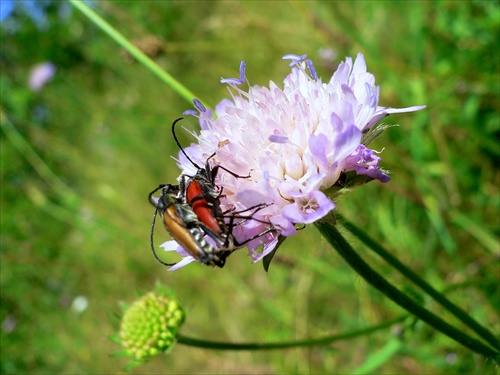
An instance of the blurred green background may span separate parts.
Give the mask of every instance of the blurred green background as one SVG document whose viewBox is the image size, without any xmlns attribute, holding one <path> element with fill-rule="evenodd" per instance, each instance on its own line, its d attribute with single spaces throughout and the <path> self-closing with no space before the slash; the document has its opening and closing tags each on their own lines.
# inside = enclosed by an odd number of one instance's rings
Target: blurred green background
<svg viewBox="0 0 500 375">
<path fill-rule="evenodd" d="M 224 269 L 212 269 L 196 264 L 172 273 L 154 261 L 148 246 L 153 209 L 146 195 L 160 183 L 174 182 L 180 172 L 171 156 L 179 152 L 170 135 L 170 123 L 193 105 L 179 97 L 76 10 L 62 20 L 56 3 L 46 9 L 50 25 L 42 31 L 19 9 L 10 16 L 19 26 L 15 32 L 2 27 L 0 60 L 2 125 L 1 140 L 1 373 L 120 373 L 128 360 L 109 357 L 121 348 L 107 338 L 117 331 L 120 300 L 131 303 L 141 291 L 153 290 L 156 280 L 173 289 L 189 313 L 181 333 L 200 338 L 234 342 L 291 340 L 352 331 L 375 325 L 405 313 L 361 280 L 310 226 L 283 244 L 267 274 L 260 263 L 252 265 L 244 249 L 230 256 Z M 221 77 L 237 77 L 239 62 L 245 60 L 250 84 L 267 85 L 270 79 L 279 85 L 290 69 L 281 58 L 286 53 L 308 54 L 322 79 L 327 81 L 340 61 L 361 51 L 381 88 L 380 105 L 398 107 L 426 104 L 428 109 L 417 113 L 390 116 L 385 122 L 401 124 L 388 130 L 372 147 L 383 150 L 381 166 L 392 171 L 390 184 L 372 182 L 346 195 L 337 203 L 338 211 L 387 247 L 390 251 L 485 326 L 499 335 L 499 142 L 499 5 L 498 1 L 368 2 L 94 1 L 94 9 L 211 107 L 227 96 L 226 87 L 218 82 Z M 277 373 L 495 373 L 495 366 L 420 322 L 325 346 L 260 352 L 210 351 L 179 345 L 168 356 L 161 356 L 131 373 Z M 417 293 L 409 284 L 351 236 L 347 235 L 366 260 L 389 280 L 410 293 Z M 53 80 L 36 93 L 26 86 L 31 67 L 46 60 L 58 67 Z M 425 306 L 461 328 L 430 300 L 422 299 Z M 191 118 L 183 124 L 195 131 L 199 125 Z M 157 242 L 169 239 L 165 231 L 157 230 Z M 193 140 L 184 133 L 181 138 L 186 145 Z M 77 302 L 89 301 L 83 312 Z"/>
</svg>

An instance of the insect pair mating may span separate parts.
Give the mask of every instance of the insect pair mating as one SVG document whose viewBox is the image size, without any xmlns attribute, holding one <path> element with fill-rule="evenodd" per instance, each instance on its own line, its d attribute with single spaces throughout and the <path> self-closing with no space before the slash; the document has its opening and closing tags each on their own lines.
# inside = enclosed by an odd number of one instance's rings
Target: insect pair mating
<svg viewBox="0 0 500 375">
<path fill-rule="evenodd" d="M 240 176 L 218 164 L 211 168 L 209 161 L 214 157 L 215 153 L 208 157 L 203 168 L 194 162 L 185 152 L 177 138 L 175 131 L 175 124 L 183 118 L 179 118 L 172 123 L 172 131 L 175 141 L 182 152 L 198 171 L 194 176 L 184 174 L 179 177 L 179 185 L 161 184 L 149 194 L 149 200 L 156 207 L 153 219 L 150 239 L 152 252 L 156 260 L 160 263 L 167 266 L 172 266 L 176 263 L 166 263 L 159 258 L 154 247 L 154 230 L 157 214 L 161 215 L 165 228 L 177 243 L 196 260 L 209 266 L 223 267 L 226 259 L 233 251 L 244 246 L 259 237 L 277 230 L 269 223 L 256 219 L 252 216 L 270 204 L 264 203 L 253 206 L 241 211 L 230 210 L 223 213 L 221 206 L 222 188 L 215 184 L 215 179 L 220 168 L 237 178 L 247 178 L 251 176 Z M 248 220 L 254 220 L 270 225 L 268 229 L 239 243 L 233 236 L 233 228 L 244 223 Z M 162 192 L 156 202 L 154 195 L 158 191 Z"/>
</svg>

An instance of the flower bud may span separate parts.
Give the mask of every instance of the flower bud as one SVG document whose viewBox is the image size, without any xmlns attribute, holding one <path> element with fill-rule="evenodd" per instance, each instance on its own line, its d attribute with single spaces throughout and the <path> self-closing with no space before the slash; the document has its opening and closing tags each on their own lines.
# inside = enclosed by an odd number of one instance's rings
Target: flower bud
<svg viewBox="0 0 500 375">
<path fill-rule="evenodd" d="M 177 301 L 170 295 L 162 289 L 158 288 L 158 291 L 148 293 L 136 301 L 130 306 L 126 310 L 122 318 L 119 336 L 121 344 L 124 348 L 127 356 L 133 358 L 137 361 L 144 362 L 161 353 L 169 350 L 173 345 L 177 336 L 178 331 L 185 318 L 185 312 Z"/>
</svg>

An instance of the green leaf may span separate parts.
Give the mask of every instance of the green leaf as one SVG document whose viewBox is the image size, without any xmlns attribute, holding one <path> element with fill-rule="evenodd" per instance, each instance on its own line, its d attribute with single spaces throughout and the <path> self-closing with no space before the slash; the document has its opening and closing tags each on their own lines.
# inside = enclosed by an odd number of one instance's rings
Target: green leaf
<svg viewBox="0 0 500 375">
<path fill-rule="evenodd" d="M 383 348 L 369 356 L 362 365 L 353 371 L 352 374 L 359 375 L 368 374 L 372 374 L 385 363 L 391 359 L 402 348 L 403 344 L 399 339 L 393 339 L 386 344 Z"/>
</svg>

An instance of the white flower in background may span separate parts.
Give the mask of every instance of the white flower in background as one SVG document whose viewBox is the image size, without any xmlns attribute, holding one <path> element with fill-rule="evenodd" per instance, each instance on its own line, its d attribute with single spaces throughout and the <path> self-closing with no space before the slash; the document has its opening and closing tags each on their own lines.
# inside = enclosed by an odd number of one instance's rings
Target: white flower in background
<svg viewBox="0 0 500 375">
<path fill-rule="evenodd" d="M 46 62 L 35 65 L 30 71 L 28 84 L 32 91 L 39 91 L 47 83 L 52 79 L 56 71 L 55 65 L 50 62 Z"/>
</svg>

